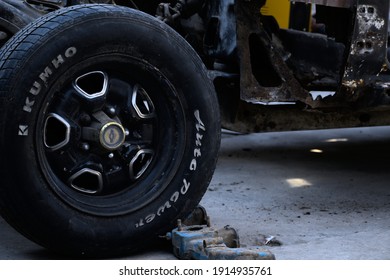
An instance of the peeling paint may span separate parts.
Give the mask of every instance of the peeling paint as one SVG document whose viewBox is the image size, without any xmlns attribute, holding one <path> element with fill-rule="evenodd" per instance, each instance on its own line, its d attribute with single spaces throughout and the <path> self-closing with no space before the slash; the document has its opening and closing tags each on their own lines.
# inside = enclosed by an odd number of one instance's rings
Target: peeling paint
<svg viewBox="0 0 390 280">
<path fill-rule="evenodd" d="M 363 85 L 364 84 L 364 80 L 362 79 L 358 79 L 360 80 L 344 80 L 342 84 L 343 84 L 343 86 L 353 89 L 355 89 Z"/>
<path fill-rule="evenodd" d="M 369 5 L 359 5 L 357 11 L 358 9 L 357 18 L 359 23 L 359 27 L 360 31 L 361 32 L 365 33 L 369 31 L 372 26 L 373 26 L 378 30 L 382 29 L 383 28 L 385 24 L 385 20 L 378 15 L 376 7 Z"/>
</svg>

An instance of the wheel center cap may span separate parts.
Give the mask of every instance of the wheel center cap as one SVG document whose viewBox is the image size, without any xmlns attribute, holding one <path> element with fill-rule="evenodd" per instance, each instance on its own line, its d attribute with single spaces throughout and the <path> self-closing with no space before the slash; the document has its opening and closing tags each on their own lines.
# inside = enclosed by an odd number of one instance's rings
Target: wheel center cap
<svg viewBox="0 0 390 280">
<path fill-rule="evenodd" d="M 105 149 L 110 150 L 115 150 L 117 149 L 124 143 L 126 135 L 125 136 L 125 131 L 122 125 L 118 123 L 114 122 L 109 122 L 102 127 L 100 131 L 100 143 Z"/>
</svg>

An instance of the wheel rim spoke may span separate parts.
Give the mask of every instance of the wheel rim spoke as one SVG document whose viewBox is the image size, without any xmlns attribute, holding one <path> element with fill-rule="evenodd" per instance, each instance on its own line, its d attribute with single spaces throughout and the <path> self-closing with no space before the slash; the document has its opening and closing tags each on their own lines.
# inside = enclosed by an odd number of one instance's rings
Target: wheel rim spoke
<svg viewBox="0 0 390 280">
<path fill-rule="evenodd" d="M 133 89 L 131 104 L 137 115 L 139 119 L 149 119 L 154 117 L 155 115 L 155 109 L 154 105 L 145 89 L 143 89 L 140 85 L 136 84 Z"/>
<path fill-rule="evenodd" d="M 101 71 L 93 71 L 88 73 L 87 73 L 76 78 L 73 84 L 75 90 L 84 98 L 88 100 L 92 100 L 106 95 L 108 88 L 108 77 L 106 73 Z"/>
<path fill-rule="evenodd" d="M 69 122 L 59 115 L 54 113 L 50 113 L 46 119 L 44 127 L 44 143 L 47 148 L 53 151 L 55 151 L 62 148 L 68 144 L 70 139 L 70 126 Z"/>
<path fill-rule="evenodd" d="M 124 154 L 125 158 L 128 163 L 128 168 L 130 179 L 133 181 L 135 181 L 141 177 L 145 172 L 148 168 L 152 161 L 155 153 L 153 149 L 148 148 L 144 148 L 138 145 L 133 145 L 129 144 L 124 149 Z"/>
<path fill-rule="evenodd" d="M 140 178 L 144 173 L 145 172 L 152 161 L 154 153 L 152 150 L 148 149 L 142 149 L 138 151 L 138 152 L 131 161 L 129 165 L 129 171 L 130 177 L 132 180 L 136 180 Z"/>
<path fill-rule="evenodd" d="M 90 194 L 97 194 L 102 192 L 103 188 L 103 178 L 101 172 L 88 168 L 84 168 L 74 174 L 69 178 L 68 183 L 74 189 L 83 193 Z"/>
</svg>

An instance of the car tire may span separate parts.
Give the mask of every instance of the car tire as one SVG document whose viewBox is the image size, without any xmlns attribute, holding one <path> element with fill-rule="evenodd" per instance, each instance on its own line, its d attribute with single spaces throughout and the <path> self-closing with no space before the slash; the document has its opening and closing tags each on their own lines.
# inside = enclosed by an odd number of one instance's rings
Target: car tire
<svg viewBox="0 0 390 280">
<path fill-rule="evenodd" d="M 185 218 L 200 201 L 208 186 L 215 168 L 220 140 L 220 126 L 218 104 L 212 83 L 200 58 L 184 39 L 168 26 L 147 14 L 128 8 L 111 5 L 78 5 L 45 15 L 26 27 L 9 41 L 0 52 L 0 172 L 2 180 L 0 187 L 0 210 L 3 217 L 20 232 L 37 243 L 54 251 L 75 256 L 100 257 L 127 253 L 145 245 L 174 228 L 177 220 Z"/>
</svg>

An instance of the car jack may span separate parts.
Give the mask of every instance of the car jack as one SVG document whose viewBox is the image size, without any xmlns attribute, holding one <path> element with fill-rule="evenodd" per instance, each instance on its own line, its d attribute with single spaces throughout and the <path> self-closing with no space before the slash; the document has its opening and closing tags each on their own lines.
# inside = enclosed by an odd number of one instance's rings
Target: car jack
<svg viewBox="0 0 390 280">
<path fill-rule="evenodd" d="M 269 251 L 257 246 L 252 247 L 240 248 L 239 237 L 235 229 L 229 226 L 217 230 L 210 227 L 210 219 L 205 215 L 208 224 L 194 225 L 188 225 L 184 224 L 187 220 L 184 221 L 178 220 L 178 226 L 165 236 L 172 241 L 173 251 L 176 257 L 183 260 L 195 259 L 200 260 L 274 260 L 275 258 L 274 254 Z M 205 214 L 204 207 L 195 209 L 197 212 L 201 211 Z"/>
</svg>

